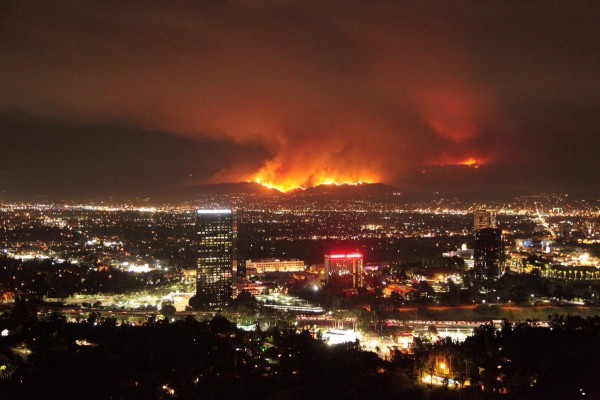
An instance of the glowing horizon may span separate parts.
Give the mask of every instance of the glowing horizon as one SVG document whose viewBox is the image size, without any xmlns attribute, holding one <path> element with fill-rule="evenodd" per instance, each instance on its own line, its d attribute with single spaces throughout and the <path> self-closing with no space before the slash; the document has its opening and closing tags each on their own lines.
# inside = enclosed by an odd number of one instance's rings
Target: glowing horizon
<svg viewBox="0 0 600 400">
<path fill-rule="evenodd" d="M 264 176 L 269 175 L 273 176 L 275 174 L 266 174 L 264 170 L 258 173 L 252 179 L 248 179 L 247 182 L 256 183 L 261 185 L 267 188 L 276 190 L 282 193 L 286 193 L 295 190 L 305 190 L 309 188 L 323 185 L 340 186 L 346 185 L 353 186 L 358 186 L 366 184 L 371 184 L 384 181 L 378 179 L 348 179 L 343 177 L 333 177 L 329 175 L 324 175 L 317 178 L 313 177 L 308 178 L 295 175 L 288 177 L 280 177 L 280 179 Z M 440 166 L 464 166 L 477 169 L 479 167 L 490 163 L 490 157 L 484 157 L 472 156 L 457 158 L 459 157 L 451 157 L 444 155 L 439 161 L 433 164 Z"/>
<path fill-rule="evenodd" d="M 472 167 L 483 164 L 479 160 L 473 157 L 470 157 L 466 159 L 460 162 L 459 161 L 459 165 L 465 165 L 471 167 Z"/>
<path fill-rule="evenodd" d="M 478 168 L 479 166 L 488 164 L 492 161 L 490 157 L 485 157 L 469 156 L 465 158 L 457 158 L 445 156 L 439 161 L 435 163 L 435 165 L 442 166 L 466 166 L 474 168 Z"/>
<path fill-rule="evenodd" d="M 359 186 L 365 184 L 375 183 L 374 182 L 365 180 L 347 181 L 346 180 L 340 181 L 330 178 L 323 178 L 315 181 L 309 184 L 299 185 L 301 184 L 296 184 L 288 180 L 280 183 L 279 182 L 267 181 L 258 178 L 248 182 L 257 183 L 270 189 L 274 189 L 282 193 L 286 193 L 292 190 L 305 190 L 311 187 L 315 187 L 323 185 L 340 186 L 346 185 L 353 186 Z"/>
</svg>

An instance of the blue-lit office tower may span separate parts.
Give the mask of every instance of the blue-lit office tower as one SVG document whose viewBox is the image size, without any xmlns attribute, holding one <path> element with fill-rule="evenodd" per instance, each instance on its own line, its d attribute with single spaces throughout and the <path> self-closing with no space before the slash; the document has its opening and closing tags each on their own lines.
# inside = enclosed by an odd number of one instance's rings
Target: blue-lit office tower
<svg viewBox="0 0 600 400">
<path fill-rule="evenodd" d="M 502 266 L 504 262 L 503 241 L 502 230 L 493 228 L 478 229 L 475 233 L 474 260 L 474 271 L 476 279 L 482 281 L 488 281 L 497 279 L 500 275 Z"/>
<path fill-rule="evenodd" d="M 230 209 L 222 209 L 218 210 L 197 210 L 196 222 L 198 239 L 197 246 L 197 275 L 196 296 L 198 305 L 203 309 L 212 309 L 225 306 L 230 303 L 232 296 L 232 274 L 235 252 L 237 230 L 235 214 Z"/>
</svg>

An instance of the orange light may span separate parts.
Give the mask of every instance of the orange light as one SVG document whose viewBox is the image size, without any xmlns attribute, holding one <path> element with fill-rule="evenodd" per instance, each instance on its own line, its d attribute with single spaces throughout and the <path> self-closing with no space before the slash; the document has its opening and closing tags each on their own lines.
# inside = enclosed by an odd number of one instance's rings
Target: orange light
<svg viewBox="0 0 600 400">
<path fill-rule="evenodd" d="M 290 185 L 280 184 L 270 183 L 259 180 L 256 180 L 252 182 L 254 182 L 262 185 L 270 189 L 274 189 L 284 193 L 294 189 L 297 189 L 304 190 L 304 188 L 300 186 L 296 186 Z"/>
<path fill-rule="evenodd" d="M 469 166 L 474 166 L 479 164 L 478 160 L 472 157 L 470 157 L 460 162 L 459 163 L 459 164 Z"/>
<path fill-rule="evenodd" d="M 490 161 L 490 157 L 478 157 L 470 156 L 466 158 L 457 158 L 445 156 L 436 162 L 435 161 L 435 165 L 444 166 L 458 165 L 467 166 L 473 168 L 478 168 L 482 165 L 488 164 Z"/>
<path fill-rule="evenodd" d="M 253 182 L 260 184 L 268 188 L 277 190 L 284 193 L 294 189 L 304 190 L 307 188 L 305 187 L 290 180 L 291 181 L 286 180 L 282 182 L 267 181 L 257 178 Z M 360 185 L 372 183 L 372 182 L 364 180 L 350 181 L 341 180 L 339 181 L 329 178 L 320 178 L 312 181 L 310 185 L 307 185 L 307 187 L 313 187 L 322 185 L 343 186 L 343 185 L 360 186 Z"/>
<path fill-rule="evenodd" d="M 267 161 L 262 167 L 252 175 L 246 177 L 246 180 L 262 184 L 263 186 L 283 192 L 287 192 L 291 190 L 301 190 L 322 185 L 358 185 L 375 182 L 381 182 L 383 177 L 373 172 L 372 167 L 365 165 L 355 165 L 347 166 L 329 165 L 324 161 L 299 160 L 296 163 L 284 162 L 279 158 L 275 158 Z"/>
</svg>

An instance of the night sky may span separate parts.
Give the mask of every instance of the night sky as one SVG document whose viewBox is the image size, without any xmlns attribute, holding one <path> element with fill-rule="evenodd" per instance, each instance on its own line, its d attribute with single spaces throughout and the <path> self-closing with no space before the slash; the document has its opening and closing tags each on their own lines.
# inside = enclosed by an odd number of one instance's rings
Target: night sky
<svg viewBox="0 0 600 400">
<path fill-rule="evenodd" d="M 292 2 L 288 1 L 124 2 L 1 1 L 0 5 L 0 199 L 86 199 L 125 196 L 153 197 L 202 184 L 258 180 L 285 187 L 314 185 L 325 182 L 383 182 L 414 192 L 446 191 L 487 195 L 562 192 L 596 196 L 600 193 L 600 7 L 599 1 L 439 1 L 336 1 Z M 460 165 L 469 160 L 480 163 L 479 168 Z"/>
</svg>

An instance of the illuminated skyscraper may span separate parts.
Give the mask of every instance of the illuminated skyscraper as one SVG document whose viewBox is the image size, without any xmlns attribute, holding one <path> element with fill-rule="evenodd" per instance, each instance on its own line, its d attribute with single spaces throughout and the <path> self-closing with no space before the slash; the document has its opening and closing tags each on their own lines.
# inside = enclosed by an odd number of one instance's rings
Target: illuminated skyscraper
<svg viewBox="0 0 600 400">
<path fill-rule="evenodd" d="M 476 280 L 492 280 L 496 279 L 500 276 L 502 266 L 504 262 L 503 241 L 502 231 L 499 229 L 489 228 L 486 228 L 475 231 L 474 261 L 474 269 Z"/>
<path fill-rule="evenodd" d="M 497 228 L 496 221 L 496 214 L 493 212 L 485 210 L 474 210 L 474 223 L 473 230 L 476 231 L 480 229 L 489 228 Z"/>
<path fill-rule="evenodd" d="M 218 210 L 198 210 L 196 220 L 198 236 L 197 249 L 197 277 L 196 296 L 198 305 L 203 309 L 226 306 L 231 300 L 232 294 L 232 273 L 235 256 L 236 234 L 236 223 L 235 214 L 230 209 L 222 209 Z"/>
<path fill-rule="evenodd" d="M 493 280 L 499 277 L 504 259 L 502 237 L 501 231 L 497 229 L 496 218 L 496 213 L 482 209 L 474 211 L 474 222 L 473 229 L 475 233 L 474 260 L 474 271 L 477 280 Z"/>
<path fill-rule="evenodd" d="M 352 253 L 350 254 L 331 254 L 325 255 L 325 270 L 327 283 L 333 290 L 340 290 L 357 288 L 363 286 L 363 256 L 359 253 Z"/>
</svg>

